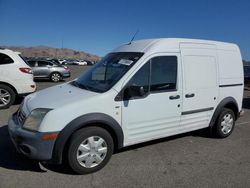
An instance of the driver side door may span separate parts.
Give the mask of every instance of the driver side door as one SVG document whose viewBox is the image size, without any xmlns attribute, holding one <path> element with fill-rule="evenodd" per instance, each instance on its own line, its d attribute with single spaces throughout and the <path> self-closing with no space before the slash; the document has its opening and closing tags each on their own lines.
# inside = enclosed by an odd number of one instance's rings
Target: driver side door
<svg viewBox="0 0 250 188">
<path fill-rule="evenodd" d="M 122 104 L 122 125 L 125 130 L 125 145 L 130 145 L 175 134 L 179 129 L 182 105 L 182 84 L 180 75 L 181 69 L 179 61 L 180 57 L 179 54 L 164 54 L 152 57 L 135 73 L 125 86 Z"/>
</svg>

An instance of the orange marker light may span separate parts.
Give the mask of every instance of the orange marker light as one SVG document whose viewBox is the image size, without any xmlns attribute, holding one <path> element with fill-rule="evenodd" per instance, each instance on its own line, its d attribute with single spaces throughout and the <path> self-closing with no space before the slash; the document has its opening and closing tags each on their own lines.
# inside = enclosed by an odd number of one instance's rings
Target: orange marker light
<svg viewBox="0 0 250 188">
<path fill-rule="evenodd" d="M 46 141 L 47 140 L 55 140 L 57 138 L 58 134 L 54 133 L 52 134 L 46 134 L 42 136 L 42 140 Z"/>
</svg>

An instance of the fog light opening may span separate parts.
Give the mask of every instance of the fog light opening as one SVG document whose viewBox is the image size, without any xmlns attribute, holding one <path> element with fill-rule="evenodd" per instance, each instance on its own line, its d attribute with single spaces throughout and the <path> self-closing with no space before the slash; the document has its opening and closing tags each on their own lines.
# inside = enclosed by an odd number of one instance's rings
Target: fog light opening
<svg viewBox="0 0 250 188">
<path fill-rule="evenodd" d="M 30 148 L 24 145 L 20 145 L 20 149 L 22 153 L 23 152 L 25 154 L 30 154 L 31 152 L 31 150 L 29 149 Z"/>
</svg>

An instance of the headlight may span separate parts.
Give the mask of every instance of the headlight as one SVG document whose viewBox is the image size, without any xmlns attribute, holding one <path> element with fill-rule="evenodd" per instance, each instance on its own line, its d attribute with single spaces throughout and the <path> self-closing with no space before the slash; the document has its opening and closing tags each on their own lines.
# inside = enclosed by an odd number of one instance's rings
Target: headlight
<svg viewBox="0 0 250 188">
<path fill-rule="evenodd" d="M 51 109 L 41 108 L 36 108 L 38 109 L 34 109 L 30 114 L 25 121 L 24 126 L 23 124 L 23 128 L 34 131 L 38 131 L 40 124 L 45 116 Z"/>
</svg>

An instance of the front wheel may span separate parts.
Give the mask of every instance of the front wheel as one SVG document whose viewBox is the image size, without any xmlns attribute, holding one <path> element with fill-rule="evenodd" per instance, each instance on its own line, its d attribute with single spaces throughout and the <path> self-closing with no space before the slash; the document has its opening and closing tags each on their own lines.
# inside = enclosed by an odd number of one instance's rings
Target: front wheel
<svg viewBox="0 0 250 188">
<path fill-rule="evenodd" d="M 215 129 L 213 131 L 215 136 L 219 138 L 224 138 L 229 136 L 232 132 L 234 128 L 235 124 L 235 116 L 234 112 L 230 109 L 226 108 L 223 108 L 220 115 L 219 116 L 213 128 Z"/>
<path fill-rule="evenodd" d="M 68 161 L 69 165 L 72 169 L 74 171 L 79 174 L 86 174 L 98 171 L 105 166 L 111 157 L 113 153 L 114 146 L 112 137 L 107 131 L 101 128 L 97 127 L 88 127 L 80 130 L 74 133 L 70 141 L 68 152 Z"/>
</svg>

